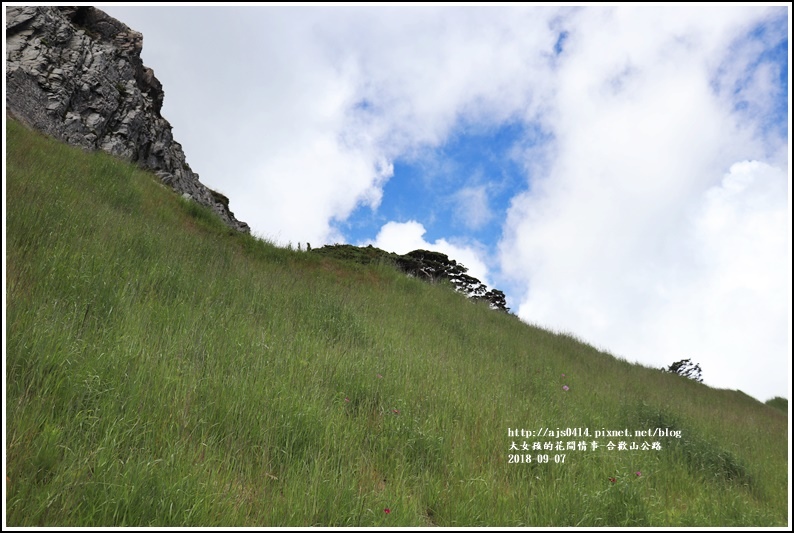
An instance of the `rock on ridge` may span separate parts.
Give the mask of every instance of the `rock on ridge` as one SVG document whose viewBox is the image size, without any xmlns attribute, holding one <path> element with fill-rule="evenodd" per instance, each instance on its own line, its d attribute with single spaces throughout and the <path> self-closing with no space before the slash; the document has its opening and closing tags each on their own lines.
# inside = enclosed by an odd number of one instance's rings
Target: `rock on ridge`
<svg viewBox="0 0 794 533">
<path fill-rule="evenodd" d="M 6 107 L 9 114 L 29 126 L 70 144 L 92 150 L 99 149 L 134 162 L 158 175 L 162 181 L 183 195 L 188 194 L 197 202 L 213 209 L 230 227 L 245 233 L 251 232 L 248 224 L 237 220 L 229 209 L 228 198 L 202 184 L 187 163 L 181 145 L 173 139 L 171 124 L 160 115 L 164 94 L 162 87 L 151 69 L 144 66 L 140 57 L 143 35 L 94 7 L 6 7 L 6 76 L 7 86 Z"/>
</svg>

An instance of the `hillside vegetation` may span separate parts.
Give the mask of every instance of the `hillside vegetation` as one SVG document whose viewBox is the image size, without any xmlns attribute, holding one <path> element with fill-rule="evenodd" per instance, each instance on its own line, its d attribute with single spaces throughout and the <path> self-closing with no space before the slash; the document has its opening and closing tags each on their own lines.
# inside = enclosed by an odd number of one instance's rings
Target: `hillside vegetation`
<svg viewBox="0 0 794 533">
<path fill-rule="evenodd" d="M 568 335 L 542 330 L 466 297 L 442 283 L 424 283 L 382 263 L 364 265 L 278 247 L 229 229 L 204 208 L 180 198 L 151 175 L 101 153 L 84 153 L 7 121 L 6 519 L 9 526 L 475 526 L 785 526 L 787 522 L 787 414 L 737 391 L 715 390 L 686 378 L 618 360 Z M 634 438 L 633 431 L 658 428 L 663 436 Z M 596 436 L 595 431 L 626 431 L 633 436 Z M 640 449 L 609 450 L 608 443 L 635 445 Z M 552 431 L 541 437 L 524 437 L 519 431 Z M 557 428 L 578 434 L 556 437 Z"/>
</svg>

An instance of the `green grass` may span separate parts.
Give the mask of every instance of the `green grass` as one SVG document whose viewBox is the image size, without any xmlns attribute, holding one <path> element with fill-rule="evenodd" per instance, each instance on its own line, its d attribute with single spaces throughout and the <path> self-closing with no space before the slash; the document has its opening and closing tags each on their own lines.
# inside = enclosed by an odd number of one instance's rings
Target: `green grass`
<svg viewBox="0 0 794 533">
<path fill-rule="evenodd" d="M 765 402 L 765 404 L 778 409 L 785 413 L 788 413 L 788 403 L 787 399 L 780 397 L 773 397 Z"/>
<path fill-rule="evenodd" d="M 619 360 L 568 335 L 541 330 L 444 287 L 410 279 L 384 264 L 361 265 L 274 246 L 260 239 L 230 231 L 207 210 L 161 186 L 153 176 L 103 154 L 68 147 L 8 121 L 7 190 L 6 520 L 9 526 L 779 526 L 787 525 L 787 415 L 736 391 L 717 390 L 681 377 Z M 509 464 L 510 444 L 585 442 L 586 450 L 530 450 L 532 463 Z M 588 428 L 590 437 L 510 438 L 508 429 Z M 661 429 L 681 435 L 646 439 L 594 438 L 595 430 Z M 608 441 L 658 442 L 660 449 L 609 451 Z"/>
</svg>

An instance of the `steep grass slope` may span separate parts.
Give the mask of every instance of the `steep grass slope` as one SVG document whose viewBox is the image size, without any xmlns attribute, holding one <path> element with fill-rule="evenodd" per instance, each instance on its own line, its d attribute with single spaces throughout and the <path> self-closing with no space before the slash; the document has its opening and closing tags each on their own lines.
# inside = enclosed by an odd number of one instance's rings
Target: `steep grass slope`
<svg viewBox="0 0 794 533">
<path fill-rule="evenodd" d="M 386 265 L 363 266 L 285 249 L 230 231 L 207 210 L 181 199 L 150 175 L 107 156 L 68 147 L 8 121 L 7 128 L 6 520 L 12 526 L 348 525 L 657 526 L 782 526 L 787 524 L 787 419 L 784 413 L 736 391 L 715 390 L 683 378 L 615 359 L 566 335 L 544 331 L 470 301 L 446 287 L 410 279 Z M 658 429 L 663 436 L 637 436 L 633 432 Z M 521 430 L 544 432 L 542 436 L 521 436 Z M 557 435 L 556 429 L 572 428 L 574 435 Z M 595 432 L 630 430 L 631 436 Z"/>
</svg>

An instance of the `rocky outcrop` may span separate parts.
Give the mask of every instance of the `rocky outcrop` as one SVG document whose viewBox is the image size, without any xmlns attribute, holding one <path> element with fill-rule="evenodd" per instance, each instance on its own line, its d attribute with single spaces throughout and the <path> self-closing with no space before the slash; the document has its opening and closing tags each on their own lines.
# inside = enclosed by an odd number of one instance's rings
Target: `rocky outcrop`
<svg viewBox="0 0 794 533">
<path fill-rule="evenodd" d="M 6 105 L 8 114 L 34 128 L 68 143 L 90 149 L 99 149 L 128 160 L 156 173 L 162 181 L 183 195 L 188 194 L 194 200 L 213 209 L 231 228 L 250 233 L 249 225 L 236 219 L 228 206 L 228 198 L 204 186 L 187 163 L 181 145 L 173 139 L 171 125 L 160 114 L 164 95 L 163 88 L 151 69 L 145 67 L 140 57 L 143 39 L 142 35 L 98 9 L 91 7 L 7 7 L 6 42 L 7 46 L 6 69 L 7 92 Z"/>
</svg>

